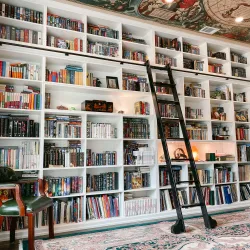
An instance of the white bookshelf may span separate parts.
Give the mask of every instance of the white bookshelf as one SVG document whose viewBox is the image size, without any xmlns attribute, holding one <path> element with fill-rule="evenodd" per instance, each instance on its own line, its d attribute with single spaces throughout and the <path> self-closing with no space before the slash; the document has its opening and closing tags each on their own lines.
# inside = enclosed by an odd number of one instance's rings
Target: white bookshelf
<svg viewBox="0 0 250 250">
<path fill-rule="evenodd" d="M 0 146 L 19 146 L 21 141 L 30 140 L 40 141 L 40 158 L 43 163 L 44 142 L 54 142 L 58 145 L 67 145 L 68 140 L 76 140 L 71 138 L 44 138 L 44 118 L 46 114 L 65 115 L 75 115 L 82 117 L 82 135 L 79 139 L 85 156 L 85 165 L 75 168 L 44 169 L 40 163 L 39 173 L 40 179 L 47 175 L 64 177 L 73 175 L 83 177 L 83 192 L 79 194 L 72 194 L 67 197 L 82 196 L 84 207 L 84 221 L 79 223 L 55 225 L 56 232 L 93 229 L 102 227 L 172 218 L 176 216 L 175 210 L 160 212 L 160 190 L 170 189 L 170 186 L 159 187 L 159 166 L 165 165 L 158 160 L 162 154 L 161 143 L 157 136 L 157 128 L 153 105 L 150 93 L 122 90 L 122 73 L 130 73 L 147 77 L 146 68 L 139 65 L 122 64 L 95 58 L 85 58 L 77 55 L 87 55 L 87 40 L 101 42 L 111 42 L 119 45 L 118 57 L 113 59 L 128 61 L 122 59 L 122 49 L 136 50 L 146 53 L 152 65 L 155 65 L 155 52 L 177 58 L 177 69 L 183 69 L 183 59 L 204 60 L 204 73 L 208 73 L 208 63 L 214 63 L 223 64 L 223 75 L 215 74 L 207 76 L 203 75 L 194 75 L 200 71 L 184 69 L 191 73 L 173 72 L 184 116 L 185 118 L 185 107 L 202 108 L 204 115 L 202 119 L 186 119 L 186 123 L 199 123 L 206 124 L 208 131 L 208 140 L 191 140 L 191 144 L 198 148 L 200 160 L 197 164 L 198 169 L 214 169 L 217 164 L 231 165 L 233 170 L 236 174 L 235 184 L 238 192 L 238 201 L 229 205 L 220 205 L 208 206 L 209 212 L 229 210 L 236 208 L 249 206 L 249 201 L 240 202 L 240 183 L 246 183 L 250 181 L 239 181 L 238 174 L 238 164 L 250 164 L 250 162 L 240 162 L 237 158 L 237 145 L 250 143 L 247 141 L 236 141 L 235 127 L 243 125 L 250 125 L 250 122 L 235 122 L 233 110 L 238 107 L 248 108 L 250 113 L 250 88 L 247 81 L 241 81 L 241 79 L 250 81 L 250 47 L 226 41 L 219 42 L 215 39 L 191 34 L 184 32 L 180 33 L 173 28 L 166 28 L 129 19 L 106 14 L 102 12 L 63 3 L 59 5 L 56 1 L 46 0 L 42 4 L 37 0 L 9 0 L 10 4 L 31 8 L 44 13 L 43 24 L 36 24 L 0 16 L 0 23 L 42 32 L 42 45 L 28 44 L 32 47 L 36 48 L 50 49 L 55 52 L 4 45 L 0 46 L 0 60 L 5 60 L 12 63 L 17 62 L 35 63 L 40 66 L 39 81 L 0 77 L 0 83 L 12 85 L 17 89 L 25 85 L 40 87 L 42 98 L 42 110 L 28 110 L 0 109 L 0 113 L 18 113 L 27 114 L 36 121 L 40 122 L 40 138 L 18 138 L 0 137 Z M 155 164 L 139 166 L 150 166 L 150 173 L 151 183 L 150 187 L 131 190 L 124 190 L 124 171 L 137 168 L 137 165 L 124 165 L 123 158 L 123 144 L 126 140 L 147 143 L 155 149 Z M 86 200 L 90 195 L 113 194 L 119 197 L 119 217 L 97 220 L 86 220 Z M 133 193 L 134 197 L 148 196 L 157 200 L 157 212 L 153 214 L 126 217 L 124 213 L 124 194 L 129 192 Z M 83 86 L 49 82 L 45 81 L 45 69 L 59 70 L 67 65 L 74 65 L 83 67 Z M 98 174 L 104 172 L 119 172 L 119 186 L 118 190 L 106 191 L 86 192 L 86 174 Z M 150 124 L 150 139 L 131 139 L 123 138 L 123 117 L 130 118 L 147 118 Z M 96 139 L 86 138 L 86 124 L 88 120 L 96 122 L 112 122 L 117 127 L 117 139 Z M 87 148 L 99 152 L 110 150 L 117 150 L 117 165 L 97 166 L 86 166 L 86 152 Z M 155 35 L 172 39 L 177 38 L 181 43 L 188 42 L 200 47 L 200 55 L 183 52 L 181 45 L 181 52 L 164 48 L 155 47 Z M 46 17 L 48 13 L 79 20 L 84 23 L 84 32 L 80 32 L 48 26 Z M 83 52 L 78 52 L 54 48 L 46 46 L 47 35 L 52 35 L 67 39 L 79 38 L 83 40 Z M 111 101 L 114 105 L 114 113 L 102 113 L 81 111 L 81 102 L 92 99 Z M 119 31 L 119 39 L 110 38 L 89 34 L 86 28 L 88 23 L 97 25 L 102 24 Z M 220 123 L 229 127 L 230 138 L 226 141 L 217 141 L 212 139 L 212 125 Z M 205 162 L 205 152 L 229 153 L 235 155 L 235 161 L 221 162 Z M 199 83 L 205 91 L 205 98 L 185 96 L 184 83 Z M 231 92 L 231 100 L 210 99 L 210 94 L 216 87 L 228 85 Z M 150 116 L 134 115 L 134 104 L 138 101 L 146 101 L 150 103 Z M 222 106 L 227 114 L 227 121 L 217 121 L 211 120 L 211 107 Z M 220 78 L 216 76 L 232 77 L 231 67 L 241 67 L 246 69 L 246 78 L 240 78 L 234 77 L 235 80 Z M 103 85 L 99 88 L 86 86 L 87 73 L 92 73 L 102 81 Z M 146 40 L 146 45 L 122 40 L 122 32 L 131 32 L 135 38 Z M 106 76 L 114 76 L 118 78 L 119 90 L 106 88 Z M 231 62 L 230 51 L 246 56 L 249 64 Z M 207 57 L 207 48 L 217 52 L 226 52 L 226 60 Z M 174 162 L 173 164 L 182 166 L 182 180 L 188 180 L 188 162 Z M 159 70 L 153 70 L 153 76 L 155 81 L 162 81 L 167 79 L 167 73 Z M 245 91 L 247 102 L 241 102 L 233 101 L 233 93 L 240 93 Z M 169 140 L 169 148 L 171 157 L 175 148 L 184 146 L 183 142 Z M 47 92 L 51 93 L 51 109 L 45 109 L 44 98 Z M 198 208 L 183 209 L 184 215 L 196 215 L 201 212 Z M 56 107 L 62 105 L 75 108 L 75 110 L 57 110 Z M 186 190 L 189 195 L 189 188 L 194 186 L 186 184 L 176 186 Z M 17 232 L 18 238 L 27 235 L 25 229 Z M 45 228 L 38 228 L 36 232 L 40 235 L 47 233 Z M 208 186 L 214 191 L 218 184 L 212 183 L 201 185 Z M 172 95 L 158 94 L 162 98 L 170 100 Z M 76 55 L 67 55 L 56 51 L 73 52 Z M 4 239 L 6 232 L 1 232 L 0 239 Z M 27 44 L 22 42 L 9 41 L 16 44 Z M 109 58 L 106 56 L 93 55 L 102 58 Z M 120 110 L 124 110 L 124 114 L 118 114 Z M 5 38 L 0 41 L 8 42 Z"/>
</svg>

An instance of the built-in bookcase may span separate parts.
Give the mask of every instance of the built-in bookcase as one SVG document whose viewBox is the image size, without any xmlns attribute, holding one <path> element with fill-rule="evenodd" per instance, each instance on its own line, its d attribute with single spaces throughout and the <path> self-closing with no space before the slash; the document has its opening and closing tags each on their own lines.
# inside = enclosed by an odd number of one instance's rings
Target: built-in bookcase
<svg viewBox="0 0 250 250">
<path fill-rule="evenodd" d="M 249 120 L 243 119 L 250 116 L 250 88 L 245 80 L 250 80 L 250 48 L 196 36 L 166 28 L 158 27 L 123 18 L 122 19 L 99 12 L 64 4 L 59 5 L 49 0 L 42 4 L 38 1 L 12 0 L 8 4 L 32 9 L 43 13 L 43 21 L 39 24 L 0 15 L 0 24 L 42 32 L 42 45 L 29 44 L 32 47 L 40 47 L 53 50 L 53 52 L 3 45 L 0 49 L 0 60 L 12 64 L 16 63 L 38 65 L 38 79 L 23 79 L 0 76 L 0 84 L 14 85 L 15 91 L 20 92 L 25 85 L 40 88 L 41 98 L 41 110 L 1 108 L 0 114 L 27 114 L 31 119 L 40 124 L 38 137 L 0 137 L 0 147 L 20 147 L 26 142 L 39 142 L 39 178 L 80 176 L 84 182 L 82 192 L 56 196 L 56 198 L 66 198 L 75 197 L 82 206 L 82 215 L 78 223 L 56 225 L 58 232 L 98 227 L 165 218 L 175 216 L 175 209 L 161 209 L 162 195 L 172 190 L 170 185 L 162 186 L 159 181 L 160 168 L 164 168 L 163 150 L 158 135 L 154 109 L 150 92 L 144 92 L 128 90 L 124 87 L 124 80 L 128 75 L 147 79 L 146 69 L 140 61 L 137 66 L 124 63 L 137 60 L 123 59 L 123 50 L 143 53 L 152 65 L 160 66 L 156 60 L 157 55 L 167 60 L 173 60 L 176 64 L 173 68 L 184 69 L 185 60 L 202 61 L 203 72 L 213 74 L 208 76 L 192 74 L 200 72 L 192 69 L 185 69 L 187 73 L 175 72 L 174 76 L 184 117 L 190 134 L 191 144 L 198 149 L 199 160 L 197 166 L 199 174 L 207 179 L 202 181 L 205 195 L 210 189 L 208 211 L 216 211 L 248 206 L 250 202 L 243 202 L 241 195 L 250 181 L 247 177 L 242 177 L 243 165 L 246 170 L 250 160 L 249 156 L 241 159 L 238 151 L 248 147 L 250 141 Z M 77 140 L 84 155 L 83 164 L 73 167 L 44 168 L 44 146 L 49 143 L 55 143 L 56 147 L 69 147 L 71 140 Z M 45 118 L 49 116 L 75 116 L 81 119 L 81 136 L 77 138 L 57 137 L 45 137 Z M 118 213 L 110 218 L 95 218 L 88 215 L 89 203 L 104 195 L 112 197 Z M 124 137 L 124 120 L 129 119 L 147 119 L 150 134 L 148 139 Z M 110 172 L 118 174 L 118 186 L 109 190 L 94 191 L 87 188 L 88 176 L 99 176 Z M 69 66 L 81 68 L 78 84 L 68 84 L 55 78 L 46 78 L 47 71 L 59 72 Z M 150 163 L 125 161 L 126 146 L 133 142 L 139 145 L 147 145 L 149 152 L 142 151 L 150 158 Z M 110 123 L 116 130 L 116 136 L 112 138 L 91 138 L 88 134 L 88 122 L 97 123 Z M 114 113 L 87 112 L 81 110 L 81 103 L 87 100 L 104 100 L 114 103 Z M 67 55 L 69 50 L 47 46 L 48 36 L 58 37 L 63 40 L 77 41 L 77 46 L 82 46 L 82 52 L 72 50 L 76 55 Z M 89 164 L 87 160 L 89 152 L 99 154 L 107 151 L 116 155 L 116 161 L 111 164 Z M 47 15 L 77 20 L 80 26 L 78 31 L 48 23 Z M 234 185 L 237 195 L 232 204 L 222 205 L 219 197 L 220 189 L 229 185 Z M 143 186 L 124 189 L 129 172 L 138 178 L 138 171 L 148 176 Z M 94 34 L 88 29 L 89 25 L 106 26 L 117 32 L 117 38 Z M 115 48 L 115 57 L 104 56 L 98 49 L 91 53 L 88 46 L 102 43 L 111 45 Z M 186 193 L 186 203 L 192 203 L 195 199 L 194 184 L 176 185 L 181 194 Z M 175 162 L 176 169 L 180 169 L 180 177 L 182 181 L 190 179 L 189 162 Z M 134 104 L 139 101 L 148 102 L 150 106 L 150 115 L 135 115 Z M 235 157 L 233 161 L 206 161 L 207 152 L 219 154 L 229 154 Z M 233 180 L 220 183 L 215 183 L 215 175 L 220 169 L 233 172 Z M 131 211 L 131 202 L 138 200 L 150 203 L 150 210 Z M 184 148 L 184 144 L 168 137 L 168 145 L 171 158 L 177 148 Z M 169 82 L 167 72 L 156 70 L 152 72 L 154 80 L 158 82 Z M 119 89 L 107 88 L 107 76 L 117 77 Z M 80 57 L 79 54 L 123 60 L 124 64 L 98 59 Z M 161 99 L 172 100 L 171 92 L 159 90 L 158 95 Z M 219 73 L 210 73 L 210 65 L 221 65 L 223 71 Z M 234 76 L 236 71 L 232 68 L 240 68 L 245 70 L 246 78 Z M 227 131 L 227 137 L 216 136 L 215 131 L 221 129 Z M 98 78 L 101 87 L 93 87 L 89 79 Z M 184 214 L 195 214 L 199 212 L 196 208 L 184 209 Z M 46 93 L 50 93 L 50 108 L 45 107 Z M 212 53 L 224 53 L 225 59 L 213 57 Z M 175 127 L 175 131 L 182 138 L 182 133 L 180 127 Z M 216 76 L 234 77 L 236 80 L 228 80 Z M 123 38 L 123 33 L 129 34 L 131 40 Z M 60 105 L 67 106 L 68 110 L 57 109 Z M 216 117 L 215 110 L 225 112 Z M 191 113 L 198 109 L 200 110 L 198 116 Z M 187 44 L 192 45 L 191 50 L 186 51 Z M 27 44 L 19 41 L 10 41 L 17 44 Z M 15 169 L 19 172 L 31 169 Z M 160 44 L 158 39 L 163 39 L 164 44 Z M 146 204 L 137 202 L 136 206 Z M 4 37 L 0 41 L 9 41 Z M 242 119 L 240 111 L 245 115 Z M 167 117 L 164 121 L 169 124 Z M 172 39 L 177 43 L 172 44 Z"/>
</svg>

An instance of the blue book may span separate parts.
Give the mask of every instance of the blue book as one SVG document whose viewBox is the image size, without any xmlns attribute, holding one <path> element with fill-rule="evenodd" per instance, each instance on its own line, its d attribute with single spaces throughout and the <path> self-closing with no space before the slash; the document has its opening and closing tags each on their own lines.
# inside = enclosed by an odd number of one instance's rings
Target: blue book
<svg viewBox="0 0 250 250">
<path fill-rule="evenodd" d="M 3 61 L 2 64 L 2 76 L 5 77 L 6 75 L 6 61 Z"/>
</svg>

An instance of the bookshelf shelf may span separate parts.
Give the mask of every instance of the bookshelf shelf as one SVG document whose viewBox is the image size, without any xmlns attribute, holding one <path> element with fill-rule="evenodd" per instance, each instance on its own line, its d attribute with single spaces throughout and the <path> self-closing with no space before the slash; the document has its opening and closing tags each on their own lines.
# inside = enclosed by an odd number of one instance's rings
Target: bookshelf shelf
<svg viewBox="0 0 250 250">
<path fill-rule="evenodd" d="M 250 78 L 250 50 L 248 46 L 225 42 L 221 42 L 218 46 L 218 40 L 182 32 L 181 36 L 175 29 L 171 30 L 128 19 L 108 15 L 100 12 L 78 7 L 61 2 L 60 6 L 54 1 L 46 1 L 42 3 L 38 0 L 29 1 L 25 0 L 11 0 L 12 4 L 42 11 L 44 15 L 43 24 L 38 24 L 0 16 L 0 23 L 8 25 L 42 32 L 42 45 L 33 44 L 3 39 L 0 41 L 7 41 L 19 45 L 28 45 L 29 48 L 5 45 L 0 46 L 0 61 L 6 61 L 10 63 L 31 63 L 39 65 L 39 80 L 20 79 L 0 76 L 0 84 L 13 85 L 19 89 L 26 85 L 40 88 L 42 99 L 42 110 L 14 109 L 0 109 L 1 114 L 28 114 L 31 118 L 40 123 L 40 137 L 0 137 L 0 147 L 11 146 L 19 147 L 23 142 L 28 143 L 39 142 L 40 155 L 39 178 L 49 175 L 53 177 L 67 177 L 72 176 L 76 173 L 83 178 L 83 192 L 52 198 L 69 198 L 82 196 L 83 202 L 83 211 L 86 212 L 86 199 L 93 195 L 107 195 L 119 197 L 120 217 L 92 220 L 84 218 L 83 222 L 79 222 L 77 226 L 80 230 L 85 227 L 96 229 L 101 224 L 118 225 L 126 222 L 129 217 L 125 217 L 124 206 L 124 198 L 131 192 L 134 198 L 145 197 L 156 199 L 157 203 L 156 213 L 144 215 L 131 216 L 130 220 L 132 224 L 144 219 L 151 220 L 167 216 L 171 218 L 176 215 L 174 210 L 160 212 L 160 197 L 161 191 L 170 190 L 170 186 L 159 186 L 159 179 L 160 166 L 167 166 L 162 160 L 161 144 L 157 134 L 157 127 L 151 93 L 127 90 L 123 90 L 123 81 L 124 73 L 131 74 L 147 78 L 146 68 L 141 66 L 145 63 L 122 59 L 122 49 L 144 52 L 149 58 L 151 65 L 156 65 L 156 52 L 176 59 L 177 67 L 172 68 L 185 71 L 173 73 L 179 95 L 182 111 L 187 107 L 195 108 L 201 105 L 203 110 L 203 119 L 184 119 L 189 124 L 201 124 L 207 126 L 207 140 L 191 140 L 192 145 L 198 147 L 200 159 L 206 159 L 205 153 L 209 152 L 218 153 L 228 153 L 234 155 L 236 160 L 232 161 L 196 161 L 197 169 L 208 169 L 213 171 L 219 165 L 231 166 L 232 170 L 236 173 L 236 181 L 218 184 L 201 184 L 214 190 L 219 186 L 235 184 L 239 196 L 241 183 L 250 183 L 239 181 L 238 173 L 238 166 L 249 165 L 250 161 L 239 162 L 237 158 L 237 146 L 250 145 L 250 140 L 236 140 L 236 129 L 244 125 L 249 126 L 250 122 L 240 122 L 234 121 L 234 115 L 232 111 L 237 108 L 250 110 L 250 90 L 249 86 Z M 67 147 L 72 140 L 79 141 L 84 157 L 84 163 L 79 167 L 51 168 L 43 168 L 44 152 L 44 144 L 55 143 L 56 147 Z M 81 138 L 46 138 L 43 131 L 45 115 L 54 115 L 65 116 L 69 115 L 81 117 Z M 124 145 L 133 141 L 139 144 L 146 144 L 154 150 L 154 164 L 130 165 L 124 165 Z M 118 190 L 106 191 L 101 191 L 86 193 L 86 174 L 97 175 L 108 172 L 118 172 L 120 186 Z M 46 68 L 57 72 L 67 65 L 74 65 L 83 67 L 83 85 L 66 84 L 46 81 Z M 150 126 L 150 139 L 123 138 L 123 118 L 142 119 L 147 119 Z M 150 171 L 150 181 L 151 187 L 136 189 L 124 190 L 124 172 L 135 171 L 141 167 L 146 171 Z M 87 121 L 102 123 L 114 123 L 117 130 L 117 138 L 107 139 L 85 138 L 87 134 Z M 155 35 L 168 39 L 177 39 L 183 49 L 183 41 L 198 46 L 200 50 L 200 55 L 178 51 L 166 48 L 156 47 Z M 83 39 L 83 52 L 45 46 L 48 34 L 67 40 L 78 38 Z M 76 19 L 84 24 L 84 32 L 60 28 L 47 25 L 47 13 L 65 18 Z M 113 165 L 101 165 L 89 166 L 86 160 L 87 148 L 96 154 L 108 151 L 116 151 L 117 162 Z M 115 43 L 119 48 L 117 57 L 87 53 L 88 41 L 110 43 Z M 99 100 L 112 101 L 114 105 L 114 113 L 109 113 L 81 111 L 81 103 L 86 100 Z M 119 40 L 87 33 L 89 24 L 107 26 L 119 32 Z M 230 140 L 212 140 L 212 125 L 219 124 L 230 127 Z M 185 87 L 186 83 L 197 84 L 205 91 L 205 98 L 185 96 Z M 211 99 L 210 95 L 217 87 L 227 86 L 232 100 Z M 150 103 L 150 115 L 134 115 L 134 102 L 145 101 Z M 227 114 L 227 121 L 211 120 L 211 109 L 218 106 L 223 107 Z M 202 71 L 183 68 L 183 59 L 204 61 L 204 67 Z M 235 204 L 208 206 L 209 211 L 217 211 L 235 208 L 239 206 L 248 206 L 249 202 L 235 202 Z M 209 63 L 222 64 L 225 75 L 207 72 Z M 230 52 L 238 53 L 247 58 L 248 64 L 230 62 Z M 173 162 L 173 166 L 182 166 L 183 181 L 188 179 L 189 161 Z M 106 88 L 106 76 L 113 76 L 118 78 L 119 89 Z M 102 82 L 101 87 L 87 86 L 87 76 L 90 72 Z M 146 45 L 134 42 L 122 40 L 122 32 L 131 33 L 134 38 L 146 40 Z M 154 81 L 168 81 L 167 72 L 157 70 L 153 70 Z M 232 77 L 232 67 L 245 68 L 247 78 L 237 77 Z M 214 52 L 225 52 L 227 61 L 207 56 L 208 48 Z M 176 147 L 182 147 L 183 142 L 168 139 L 171 158 Z M 77 223 L 56 225 L 59 231 L 75 230 Z M 246 102 L 234 101 L 234 94 L 246 93 Z M 51 109 L 45 108 L 45 93 L 51 93 Z M 189 189 L 195 186 L 188 185 L 176 185 L 180 189 L 184 189 L 189 196 Z M 59 110 L 55 108 L 61 105 L 70 108 L 74 106 L 75 110 Z M 157 93 L 163 99 L 170 100 L 171 94 Z M 198 210 L 194 208 L 184 210 L 189 214 L 196 215 Z M 100 59 L 123 60 L 123 64 Z M 87 58 L 77 55 L 90 55 L 98 58 Z M 128 65 L 124 62 L 135 62 L 139 65 Z M 164 121 L 173 120 L 177 122 L 179 119 L 163 118 Z M 19 172 L 30 169 L 15 169 Z M 43 52 L 32 48 L 42 48 Z M 75 55 L 67 55 L 68 51 Z M 118 113 L 121 109 L 125 114 Z"/>
<path fill-rule="evenodd" d="M 34 30 L 35 31 L 43 31 L 43 26 L 44 25 L 31 22 L 15 19 L 7 17 L 0 16 L 0 23 L 6 25 L 10 25 L 18 28 Z"/>
<path fill-rule="evenodd" d="M 227 182 L 223 183 L 215 183 L 216 186 L 221 185 L 227 185 L 232 184 L 236 184 L 238 182 Z"/>
<path fill-rule="evenodd" d="M 49 197 L 53 199 L 59 198 L 63 198 L 72 197 L 84 196 L 84 193 L 73 193 L 69 195 L 59 196 L 55 196 Z"/>
</svg>

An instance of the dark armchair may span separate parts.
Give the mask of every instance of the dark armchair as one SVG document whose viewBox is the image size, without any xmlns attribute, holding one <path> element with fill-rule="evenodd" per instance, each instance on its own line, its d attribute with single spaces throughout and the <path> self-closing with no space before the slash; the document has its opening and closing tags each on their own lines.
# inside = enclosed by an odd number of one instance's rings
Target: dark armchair
<svg viewBox="0 0 250 250">
<path fill-rule="evenodd" d="M 11 190 L 14 198 L 5 202 L 0 201 L 0 226 L 1 228 L 5 216 L 6 217 L 11 217 L 10 232 L 10 243 L 15 242 L 15 233 L 17 221 L 17 217 L 28 216 L 28 240 L 29 250 L 34 250 L 34 232 L 35 224 L 34 226 L 35 215 L 39 212 L 45 209 L 48 209 L 49 221 L 49 238 L 54 238 L 53 212 L 53 200 L 45 196 L 43 189 L 43 181 L 38 179 L 39 185 L 39 190 L 40 196 L 36 197 L 21 197 L 20 184 L 27 183 L 33 183 L 37 180 L 19 180 L 15 177 L 10 180 L 3 183 L 2 184 L 3 180 L 1 180 L 0 185 L 0 190 Z M 7 171 L 12 172 L 12 176 L 16 173 L 11 169 L 4 167 L 0 167 L 0 176 L 2 171 Z"/>
</svg>

